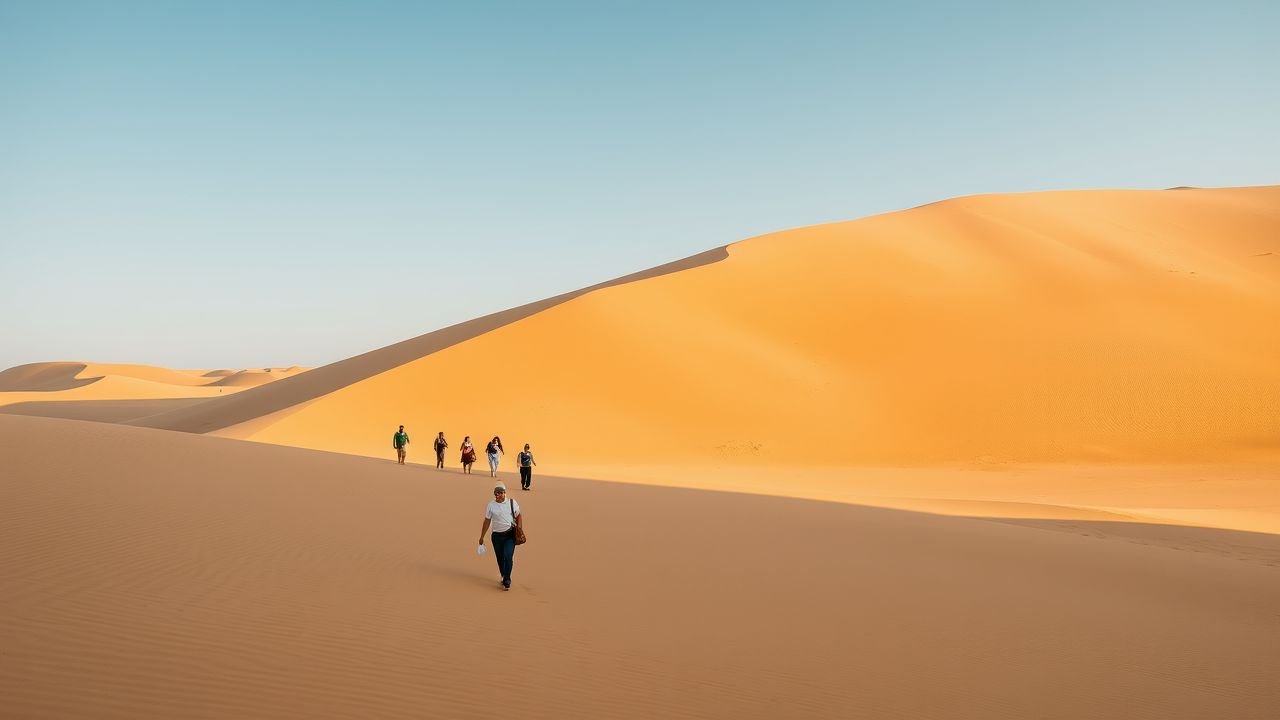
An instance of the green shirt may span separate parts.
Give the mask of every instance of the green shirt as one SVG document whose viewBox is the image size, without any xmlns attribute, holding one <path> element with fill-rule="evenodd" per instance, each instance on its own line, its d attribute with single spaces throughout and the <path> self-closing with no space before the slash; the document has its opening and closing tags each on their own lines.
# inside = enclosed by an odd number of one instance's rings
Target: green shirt
<svg viewBox="0 0 1280 720">
<path fill-rule="evenodd" d="M 393 444 L 395 448 L 400 448 L 409 443 L 409 437 L 406 432 L 396 432 L 393 437 Z"/>
</svg>

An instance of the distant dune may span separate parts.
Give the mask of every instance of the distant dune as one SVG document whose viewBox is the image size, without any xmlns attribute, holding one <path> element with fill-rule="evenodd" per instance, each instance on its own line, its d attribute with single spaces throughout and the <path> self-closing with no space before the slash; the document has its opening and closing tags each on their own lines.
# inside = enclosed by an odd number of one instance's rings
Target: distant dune
<svg viewBox="0 0 1280 720">
<path fill-rule="evenodd" d="M 208 382 L 198 375 L 201 371 L 188 372 L 144 365 L 68 362 L 46 362 L 22 365 L 0 372 L 0 392 L 36 391 L 41 392 L 53 392 L 85 386 L 109 377 L 128 378 L 154 383 L 182 386 L 197 386 Z"/>
<path fill-rule="evenodd" d="M 459 325 L 228 398 L 152 416 L 141 424 L 367 455 L 383 455 L 395 425 L 408 425 L 425 459 L 427 438 L 444 429 L 452 441 L 502 435 L 510 451 L 528 440 L 546 457 L 567 464 L 725 464 L 828 466 L 858 464 L 1270 461 L 1280 454 L 1280 266 L 1269 253 L 1280 251 L 1280 187 L 1209 190 L 1060 192 L 965 197 L 856 221 L 785 231 L 748 240 L 673 268 Z"/>
<path fill-rule="evenodd" d="M 254 387 L 275 381 L 299 372 L 298 368 L 278 369 L 267 368 L 260 370 L 243 370 L 232 373 L 208 384 L 209 387 Z"/>
<path fill-rule="evenodd" d="M 50 362 L 16 366 L 0 372 L 0 392 L 56 392 L 90 384 L 101 378 L 90 375 L 82 378 L 78 377 L 88 366 L 84 363 L 62 362 Z"/>
<path fill-rule="evenodd" d="M 540 477 L 534 493 L 520 493 L 531 541 L 518 552 L 512 592 L 499 592 L 492 558 L 473 553 L 489 480 L 379 460 L 98 423 L 0 415 L 0 716 L 19 718 L 491 718 L 504 707 L 522 718 L 879 718 L 1175 720 L 1272 720 L 1280 703 L 1274 660 L 1280 633 L 1280 537 L 1187 527 L 1117 526 L 1080 519 L 987 521 L 779 498 Z M 495 663 L 510 669 L 495 685 Z"/>
<path fill-rule="evenodd" d="M 226 396 L 247 388 L 261 385 L 302 372 L 305 368 L 269 369 L 234 371 L 177 370 L 143 365 L 71 362 L 45 362 L 19 366 L 0 372 L 0 413 L 36 415 L 113 422 L 125 422 L 181 407 L 192 407 L 202 400 Z"/>
</svg>

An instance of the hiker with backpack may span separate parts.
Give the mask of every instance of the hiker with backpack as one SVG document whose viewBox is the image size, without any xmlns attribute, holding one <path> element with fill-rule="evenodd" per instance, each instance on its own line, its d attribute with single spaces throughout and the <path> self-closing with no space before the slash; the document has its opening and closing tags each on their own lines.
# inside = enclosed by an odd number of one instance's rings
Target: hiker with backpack
<svg viewBox="0 0 1280 720">
<path fill-rule="evenodd" d="M 498 436 L 496 436 L 486 445 L 486 451 L 491 471 L 491 477 L 497 477 L 498 468 L 501 456 L 504 450 L 501 440 Z"/>
</svg>

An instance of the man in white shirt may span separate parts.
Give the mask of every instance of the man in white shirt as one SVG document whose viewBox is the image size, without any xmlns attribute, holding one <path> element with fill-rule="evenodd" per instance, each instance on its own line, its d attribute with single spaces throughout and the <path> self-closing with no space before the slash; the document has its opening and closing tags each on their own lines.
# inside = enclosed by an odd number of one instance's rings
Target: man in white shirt
<svg viewBox="0 0 1280 720">
<path fill-rule="evenodd" d="M 490 538 L 501 577 L 501 584 L 504 590 L 510 589 L 515 547 L 515 526 L 523 527 L 519 504 L 512 499 L 508 500 L 506 496 L 506 488 L 504 483 L 498 481 L 493 490 L 494 500 L 487 504 L 479 542 L 482 546 L 485 534 L 492 527 Z"/>
</svg>

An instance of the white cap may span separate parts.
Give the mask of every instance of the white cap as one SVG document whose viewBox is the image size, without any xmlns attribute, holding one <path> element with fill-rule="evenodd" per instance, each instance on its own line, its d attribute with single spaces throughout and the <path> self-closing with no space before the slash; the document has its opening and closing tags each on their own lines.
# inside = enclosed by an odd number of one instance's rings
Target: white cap
<svg viewBox="0 0 1280 720">
<path fill-rule="evenodd" d="M 506 485 L 502 482 L 500 481 L 495 484 L 494 488 L 495 490 L 499 489 L 506 490 Z"/>
</svg>

